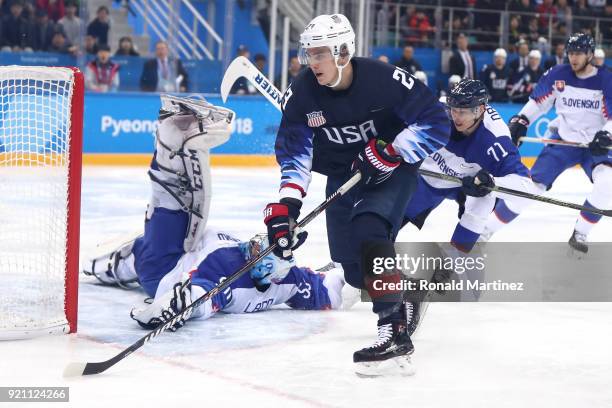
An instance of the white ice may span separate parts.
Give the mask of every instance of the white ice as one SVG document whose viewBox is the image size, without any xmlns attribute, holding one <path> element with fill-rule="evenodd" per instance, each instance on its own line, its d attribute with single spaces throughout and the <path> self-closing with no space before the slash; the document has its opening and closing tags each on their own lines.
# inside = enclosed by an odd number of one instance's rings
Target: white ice
<svg viewBox="0 0 612 408">
<path fill-rule="evenodd" d="M 129 310 L 144 299 L 143 293 L 102 287 L 83 275 L 80 282 L 79 334 L 0 343 L 0 386 L 70 386 L 70 406 L 85 407 L 251 406 L 382 407 L 612 407 L 612 355 L 610 351 L 612 303 L 440 303 L 431 305 L 421 330 L 415 338 L 415 377 L 364 379 L 356 377 L 352 370 L 352 352 L 370 343 L 375 335 L 375 317 L 364 303 L 348 311 L 304 312 L 281 309 L 251 315 L 221 315 L 207 321 L 192 321 L 178 333 L 164 333 L 102 375 L 71 379 L 62 379 L 62 370 L 69 361 L 99 361 L 108 359 L 145 334 L 129 317 Z M 81 259 L 85 259 L 97 243 L 140 229 L 148 196 L 146 168 L 92 168 L 84 169 L 81 237 Z M 245 239 L 262 230 L 261 209 L 276 197 L 278 175 L 276 169 L 214 168 L 211 222 Z M 577 212 L 544 204 L 535 204 L 494 238 L 499 241 L 567 241 L 572 230 Z M 399 241 L 443 241 L 449 238 L 456 222 L 456 205 L 448 201 L 431 215 L 423 232 L 412 227 L 402 230 Z M 317 267 L 329 262 L 323 215 L 309 226 L 309 240 L 297 253 L 299 264 Z M 580 170 L 573 169 L 563 174 L 550 194 L 561 199 L 582 203 L 591 186 Z M 306 212 L 323 200 L 323 177 L 315 177 L 304 207 Z M 604 218 L 592 233 L 592 240 L 612 242 L 612 220 Z"/>
</svg>

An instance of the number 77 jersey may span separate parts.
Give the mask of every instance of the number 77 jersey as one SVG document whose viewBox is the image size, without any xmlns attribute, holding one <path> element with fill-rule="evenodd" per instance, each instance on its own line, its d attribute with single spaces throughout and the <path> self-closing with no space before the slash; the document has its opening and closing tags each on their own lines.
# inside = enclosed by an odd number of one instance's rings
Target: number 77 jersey
<svg viewBox="0 0 612 408">
<path fill-rule="evenodd" d="M 482 169 L 497 178 L 508 177 L 504 186 L 512 188 L 511 178 L 522 177 L 529 177 L 528 169 L 522 163 L 518 149 L 512 142 L 509 129 L 497 111 L 491 107 L 487 105 L 482 122 L 470 136 L 466 136 L 460 133 L 452 126 L 451 136 L 448 144 L 428 157 L 422 164 L 421 168 L 458 177 L 472 176 Z M 423 179 L 432 187 L 439 189 L 458 188 L 456 183 L 424 176 Z"/>
<path fill-rule="evenodd" d="M 281 168 L 281 197 L 291 196 L 298 198 L 306 194 L 312 170 L 331 177 L 349 173 L 351 164 L 370 139 L 380 139 L 392 144 L 396 152 L 408 163 L 417 163 L 446 144 L 449 136 L 449 121 L 444 109 L 430 89 L 407 72 L 389 64 L 370 59 L 356 57 L 351 59 L 353 78 L 349 89 L 335 90 L 320 84 L 311 69 L 305 69 L 293 82 L 285 93 L 281 104 L 283 115 L 276 139 L 275 150 L 277 160 Z"/>
</svg>

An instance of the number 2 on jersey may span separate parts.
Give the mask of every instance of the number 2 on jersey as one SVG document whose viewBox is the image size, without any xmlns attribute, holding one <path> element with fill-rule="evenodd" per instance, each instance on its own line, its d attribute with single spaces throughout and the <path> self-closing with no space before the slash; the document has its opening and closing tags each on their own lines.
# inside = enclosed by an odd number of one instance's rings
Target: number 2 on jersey
<svg viewBox="0 0 612 408">
<path fill-rule="evenodd" d="M 412 89 L 412 88 L 414 84 L 414 78 L 409 74 L 405 71 L 398 68 L 393 72 L 393 79 L 394 79 L 401 82 L 407 89 Z"/>
</svg>

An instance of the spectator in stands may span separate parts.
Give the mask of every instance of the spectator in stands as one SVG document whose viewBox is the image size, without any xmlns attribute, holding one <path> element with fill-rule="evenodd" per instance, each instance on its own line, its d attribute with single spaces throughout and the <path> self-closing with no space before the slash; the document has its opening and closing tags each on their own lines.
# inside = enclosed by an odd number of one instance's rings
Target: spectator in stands
<svg viewBox="0 0 612 408">
<path fill-rule="evenodd" d="M 116 50 L 115 56 L 137 56 L 141 55 L 135 49 L 132 39 L 128 36 L 125 36 L 120 39 L 117 51 Z"/>
<path fill-rule="evenodd" d="M 170 56 L 168 44 L 164 41 L 157 41 L 155 48 L 155 54 L 156 58 L 146 61 L 144 65 L 140 80 L 140 86 L 141 90 L 151 92 L 155 91 L 162 92 L 186 92 L 188 88 L 188 75 L 183 66 L 181 60 Z"/>
<path fill-rule="evenodd" d="M 428 85 L 428 80 L 427 76 L 425 72 L 419 70 L 414 73 L 414 77 L 418 79 L 421 82 L 426 85 Z"/>
<path fill-rule="evenodd" d="M 559 27 L 562 23 L 564 27 L 566 27 L 571 24 L 572 16 L 572 9 L 568 4 L 568 0 L 557 0 L 557 17 L 558 21 L 557 32 L 559 31 Z"/>
<path fill-rule="evenodd" d="M 565 63 L 565 44 L 562 40 L 555 45 L 555 54 L 548 59 L 545 63 L 545 70 L 547 70 L 554 66 L 559 65 Z"/>
<path fill-rule="evenodd" d="M 87 34 L 92 36 L 96 38 L 98 45 L 108 45 L 108 33 L 110 28 L 109 15 L 109 9 L 105 6 L 100 6 L 97 11 L 96 18 L 90 22 L 87 28 Z"/>
<path fill-rule="evenodd" d="M 605 67 L 605 53 L 602 48 L 597 48 L 596 50 L 595 48 L 593 59 L 591 63 L 593 65 L 597 67 Z"/>
<path fill-rule="evenodd" d="M 430 35 L 434 30 L 428 17 L 423 11 L 417 10 L 411 17 L 408 21 L 408 25 L 412 34 L 414 34 L 407 40 L 412 43 L 416 43 L 427 44 Z"/>
<path fill-rule="evenodd" d="M 573 19 L 572 19 L 574 27 L 573 32 L 577 32 L 589 27 L 591 23 L 588 19 L 592 17 L 592 12 L 587 6 L 586 0 L 576 0 L 574 4 L 573 13 Z"/>
<path fill-rule="evenodd" d="M 388 56 L 383 54 L 382 54 L 377 58 L 380 62 L 381 61 L 385 63 L 390 63 L 389 60 Z"/>
<path fill-rule="evenodd" d="M 556 19 L 558 10 L 556 6 L 553 4 L 553 0 L 544 0 L 536 7 L 536 11 L 539 15 L 539 25 L 543 28 L 548 26 L 552 18 L 552 24 L 556 25 L 557 20 Z"/>
<path fill-rule="evenodd" d="M 74 45 L 76 45 L 80 43 L 79 39 L 82 31 L 83 26 L 83 22 L 77 15 L 77 4 L 73 1 L 68 1 L 65 5 L 65 15 L 57 22 L 62 28 L 65 34 L 68 42 Z"/>
<path fill-rule="evenodd" d="M 512 44 L 517 44 L 522 39 L 523 35 L 522 31 L 520 29 L 520 17 L 515 15 L 510 18 L 509 35 L 509 43 Z"/>
<path fill-rule="evenodd" d="M 33 49 L 37 51 L 48 51 L 54 34 L 58 30 L 53 22 L 49 20 L 46 10 L 42 9 L 36 10 L 36 20 L 33 26 L 33 36 L 32 40 Z"/>
<path fill-rule="evenodd" d="M 257 68 L 259 70 L 263 73 L 266 65 L 267 60 L 265 56 L 263 54 L 259 53 L 255 55 L 254 60 L 254 64 Z"/>
<path fill-rule="evenodd" d="M 402 58 L 395 63 L 394 65 L 412 74 L 413 74 L 417 71 L 423 71 L 421 64 L 414 58 L 414 48 L 410 45 L 406 45 L 403 50 Z"/>
<path fill-rule="evenodd" d="M 606 5 L 606 0 L 588 0 L 587 3 L 589 8 L 593 14 L 594 15 L 600 15 L 604 13 Z"/>
<path fill-rule="evenodd" d="M 507 54 L 506 50 L 502 48 L 497 48 L 494 53 L 494 61 L 493 65 L 485 65 L 481 71 L 480 76 L 480 80 L 484 83 L 488 90 L 490 97 L 489 101 L 494 102 L 507 102 L 508 100 L 507 85 L 510 78 L 510 70 L 506 64 L 507 58 Z"/>
<path fill-rule="evenodd" d="M 514 60 L 510 62 L 511 76 L 517 75 L 523 71 L 527 67 L 528 63 L 529 46 L 526 41 L 521 41 L 518 45 L 518 57 Z"/>
<path fill-rule="evenodd" d="M 65 34 L 61 31 L 56 31 L 52 37 L 51 44 L 48 49 L 49 52 L 68 54 L 76 55 L 77 50 L 76 46 L 70 44 L 67 40 Z"/>
<path fill-rule="evenodd" d="M 87 64 L 85 71 L 85 85 L 86 89 L 98 92 L 117 92 L 119 85 L 119 65 L 111 61 L 110 58 L 111 53 L 109 45 L 102 45 L 98 48 L 97 58 Z"/>
<path fill-rule="evenodd" d="M 23 4 L 22 0 L 12 0 L 10 7 L 10 14 L 4 17 L 2 22 L 4 44 L 3 49 L 5 51 L 32 51 L 32 25 L 23 15 Z"/>
<path fill-rule="evenodd" d="M 516 103 L 526 103 L 533 89 L 544 72 L 540 66 L 541 60 L 541 53 L 537 50 L 531 50 L 528 55 L 528 64 L 526 68 L 515 77 L 512 77 L 512 81 L 509 85 L 509 96 L 511 100 Z"/>
<path fill-rule="evenodd" d="M 536 8 L 532 5 L 530 0 L 512 0 L 507 8 L 511 11 L 516 11 L 522 13 L 534 13 Z"/>
<path fill-rule="evenodd" d="M 64 0 L 36 0 L 36 6 L 38 10 L 44 10 L 53 22 L 57 22 L 64 17 L 65 13 L 65 7 Z"/>
<path fill-rule="evenodd" d="M 299 75 L 303 68 L 299 61 L 298 56 L 294 56 L 290 58 L 289 63 L 287 79 L 287 84 L 291 84 L 294 79 Z M 281 85 L 281 77 L 279 76 L 276 81 L 276 85 L 279 89 Z"/>
<path fill-rule="evenodd" d="M 458 75 L 463 78 L 475 79 L 476 66 L 475 59 L 468 49 L 468 39 L 466 35 L 461 32 L 457 37 L 456 41 L 457 49 L 453 51 L 453 54 L 449 62 L 449 75 Z"/>
<path fill-rule="evenodd" d="M 240 77 L 233 85 L 230 91 L 231 94 L 236 94 L 243 95 L 254 94 L 258 91 L 243 77 Z M 245 58 L 250 59 L 250 52 L 246 46 L 240 45 L 237 50 L 237 57 L 241 56 Z"/>
<path fill-rule="evenodd" d="M 91 35 L 86 35 L 84 41 L 84 52 L 85 54 L 96 55 L 98 50 L 98 47 L 97 38 Z"/>
</svg>

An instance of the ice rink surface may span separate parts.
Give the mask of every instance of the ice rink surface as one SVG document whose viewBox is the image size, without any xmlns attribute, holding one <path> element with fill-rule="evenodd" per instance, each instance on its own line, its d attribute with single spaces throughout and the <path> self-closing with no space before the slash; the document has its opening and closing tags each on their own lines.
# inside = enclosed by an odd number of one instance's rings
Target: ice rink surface
<svg viewBox="0 0 612 408">
<path fill-rule="evenodd" d="M 219 407 L 373 407 L 612 407 L 612 303 L 433 303 L 420 330 L 413 340 L 416 348 L 413 360 L 417 371 L 414 377 L 363 379 L 353 373 L 352 352 L 374 341 L 376 319 L 365 303 L 347 311 L 305 312 L 279 308 L 266 312 L 247 315 L 219 315 L 207 321 L 191 321 L 178 333 L 164 333 L 102 375 L 65 380 L 61 374 L 68 361 L 105 361 L 145 334 L 128 315 L 131 308 L 144 300 L 144 293 L 97 286 L 93 278 L 80 276 L 79 334 L 0 343 L 0 386 L 70 386 L 70 403 L 52 406 L 99 407 Z M 91 167 L 84 169 L 81 235 L 81 260 L 86 259 L 97 243 L 141 229 L 149 188 L 145 168 Z M 209 223 L 245 239 L 264 230 L 260 212 L 267 202 L 275 200 L 278 182 L 276 168 L 213 168 L 213 198 Z M 577 213 L 573 210 L 537 203 L 526 210 L 518 220 L 494 237 L 494 241 L 565 242 L 570 236 Z M 400 232 L 399 241 L 448 241 L 456 223 L 456 203 L 446 202 L 430 216 L 423 231 L 410 227 Z M 309 239 L 296 255 L 298 263 L 316 268 L 329 262 L 323 215 L 309 226 Z M 573 169 L 562 175 L 549 195 L 581 204 L 591 187 L 581 170 Z M 323 200 L 324 178 L 315 176 L 303 209 L 304 214 Z M 604 218 L 592 233 L 591 240 L 612 242 L 612 220 Z"/>
</svg>

